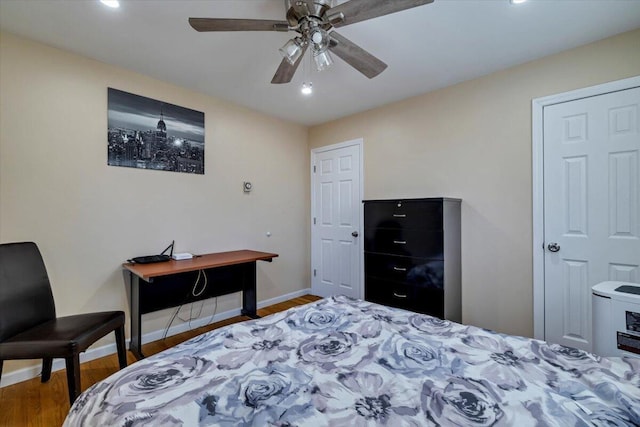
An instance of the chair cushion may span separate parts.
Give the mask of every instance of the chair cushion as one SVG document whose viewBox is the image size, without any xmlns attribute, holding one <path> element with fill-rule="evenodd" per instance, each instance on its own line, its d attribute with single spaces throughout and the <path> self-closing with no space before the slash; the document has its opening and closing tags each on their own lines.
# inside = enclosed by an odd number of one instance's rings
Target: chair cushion
<svg viewBox="0 0 640 427">
<path fill-rule="evenodd" d="M 125 315 L 123 311 L 109 311 L 68 316 L 48 321 L 11 337 L 0 343 L 0 359 L 32 359 L 46 357 L 58 358 L 69 357 L 84 351 L 97 340 L 113 331 L 118 327 L 123 326 L 125 321 Z"/>
</svg>

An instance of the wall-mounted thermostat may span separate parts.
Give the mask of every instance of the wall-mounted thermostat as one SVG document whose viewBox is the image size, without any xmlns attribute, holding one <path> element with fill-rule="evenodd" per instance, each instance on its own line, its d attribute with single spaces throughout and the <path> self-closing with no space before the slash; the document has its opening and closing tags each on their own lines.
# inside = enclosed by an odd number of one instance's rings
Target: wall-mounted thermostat
<svg viewBox="0 0 640 427">
<path fill-rule="evenodd" d="M 247 181 L 248 182 L 243 182 L 243 190 L 246 194 L 247 193 L 251 192 L 252 188 L 252 183 Z"/>
</svg>

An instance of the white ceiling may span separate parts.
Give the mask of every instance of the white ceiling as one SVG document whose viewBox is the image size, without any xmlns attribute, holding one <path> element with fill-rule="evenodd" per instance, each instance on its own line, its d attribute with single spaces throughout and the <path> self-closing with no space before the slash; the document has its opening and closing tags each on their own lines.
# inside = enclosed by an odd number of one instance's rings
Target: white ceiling
<svg viewBox="0 0 640 427">
<path fill-rule="evenodd" d="M 314 125 L 427 92 L 640 27 L 640 0 L 531 0 L 521 5 L 511 5 L 508 0 L 438 0 L 434 3 L 340 28 L 339 32 L 388 64 L 388 68 L 376 78 L 369 80 L 334 55 L 335 65 L 325 72 L 307 71 L 315 87 L 312 97 L 304 97 L 299 90 L 306 70 L 299 69 L 290 84 L 272 85 L 270 81 L 281 60 L 278 50 L 292 35 L 284 33 L 259 32 L 197 33 L 187 23 L 189 17 L 247 18 L 284 20 L 284 0 L 122 0 L 120 9 L 109 9 L 96 0 L 0 0 L 0 29 L 109 63 L 305 125 Z"/>
</svg>

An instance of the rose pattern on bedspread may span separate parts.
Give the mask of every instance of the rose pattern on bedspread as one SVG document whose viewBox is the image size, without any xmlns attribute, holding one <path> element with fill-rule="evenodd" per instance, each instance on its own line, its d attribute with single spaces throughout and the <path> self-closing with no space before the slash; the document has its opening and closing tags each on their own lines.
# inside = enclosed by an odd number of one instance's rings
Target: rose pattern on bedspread
<svg viewBox="0 0 640 427">
<path fill-rule="evenodd" d="M 640 425 L 640 358 L 603 358 L 578 350 L 527 338 L 510 336 L 475 327 L 345 297 L 337 296 L 266 317 L 213 330 L 168 350 L 135 363 L 92 386 L 79 397 L 71 409 L 64 425 L 70 426 L 357 426 L 619 426 Z"/>
</svg>

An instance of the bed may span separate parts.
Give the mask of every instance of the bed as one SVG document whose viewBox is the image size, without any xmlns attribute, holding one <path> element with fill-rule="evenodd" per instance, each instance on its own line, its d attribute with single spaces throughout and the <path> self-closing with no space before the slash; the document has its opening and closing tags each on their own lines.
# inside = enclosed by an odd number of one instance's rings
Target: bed
<svg viewBox="0 0 640 427">
<path fill-rule="evenodd" d="M 489 426 L 579 426 L 596 425 L 619 426 L 640 425 L 640 358 L 601 358 L 586 352 L 527 338 L 511 336 L 338 295 L 263 318 L 232 325 L 206 333 L 168 350 L 140 361 L 93 385 L 76 399 L 65 421 L 64 426 L 284 426 Z"/>
</svg>

